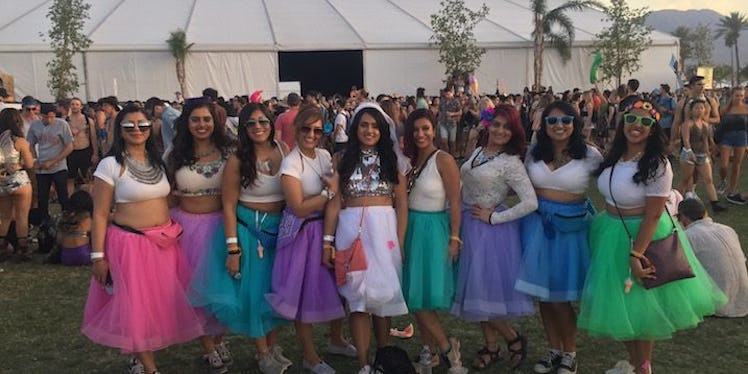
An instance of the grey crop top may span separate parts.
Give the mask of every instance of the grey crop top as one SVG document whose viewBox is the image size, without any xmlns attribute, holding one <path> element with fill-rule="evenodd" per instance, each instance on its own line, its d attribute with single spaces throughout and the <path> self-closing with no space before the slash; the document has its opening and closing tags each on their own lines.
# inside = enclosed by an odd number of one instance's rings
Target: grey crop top
<svg viewBox="0 0 748 374">
<path fill-rule="evenodd" d="M 380 164 L 380 158 L 376 151 L 370 152 L 366 152 L 362 151 L 360 161 L 351 175 L 343 190 L 343 198 L 372 197 L 382 196 L 389 197 L 393 197 L 394 189 L 391 183 L 380 178 L 381 165 Z"/>
<path fill-rule="evenodd" d="M 221 190 L 223 171 L 227 160 L 226 156 L 222 156 L 216 160 L 202 163 L 198 162 L 188 166 L 184 166 L 178 169 L 175 173 L 176 188 L 174 194 L 178 196 L 192 197 L 205 196 L 216 196 L 221 195 Z"/>
</svg>

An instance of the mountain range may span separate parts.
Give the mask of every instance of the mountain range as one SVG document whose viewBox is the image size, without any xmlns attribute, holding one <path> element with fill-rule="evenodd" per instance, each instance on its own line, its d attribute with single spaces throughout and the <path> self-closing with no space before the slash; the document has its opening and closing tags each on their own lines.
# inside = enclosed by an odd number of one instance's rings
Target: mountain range
<svg viewBox="0 0 748 374">
<path fill-rule="evenodd" d="M 692 28 L 696 27 L 700 24 L 709 26 L 712 31 L 712 36 L 716 35 L 716 29 L 719 22 L 723 15 L 715 11 L 707 9 L 701 9 L 699 10 L 664 10 L 652 11 L 648 16 L 646 20 L 646 24 L 656 30 L 667 33 L 672 33 L 677 27 L 682 26 Z M 725 47 L 724 38 L 720 38 L 713 41 L 712 60 L 715 65 L 730 65 L 731 57 L 731 48 Z M 741 65 L 745 66 L 748 61 L 748 31 L 743 31 L 738 41 L 738 45 Z"/>
</svg>

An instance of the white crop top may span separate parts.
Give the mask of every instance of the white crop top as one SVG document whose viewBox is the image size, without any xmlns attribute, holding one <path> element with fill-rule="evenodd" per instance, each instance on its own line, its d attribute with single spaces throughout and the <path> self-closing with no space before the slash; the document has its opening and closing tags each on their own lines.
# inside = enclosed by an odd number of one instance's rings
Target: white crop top
<svg viewBox="0 0 748 374">
<path fill-rule="evenodd" d="M 535 188 L 539 188 L 556 190 L 568 192 L 576 194 L 582 194 L 587 189 L 592 172 L 596 170 L 603 159 L 602 155 L 594 147 L 588 146 L 585 157 L 581 159 L 574 159 L 557 169 L 551 171 L 546 163 L 542 159 L 535 162 L 529 152 L 525 162 L 528 174 L 531 181 Z"/>
<path fill-rule="evenodd" d="M 537 198 L 522 161 L 517 155 L 509 155 L 504 153 L 481 165 L 472 168 L 473 159 L 482 151 L 479 147 L 468 160 L 461 166 L 462 194 L 463 204 L 468 207 L 475 205 L 485 208 L 493 209 L 504 202 L 510 188 L 515 191 L 521 201 L 510 208 L 500 212 L 493 212 L 491 220 L 493 224 L 502 223 L 518 219 L 536 210 L 538 206 Z"/>
<path fill-rule="evenodd" d="M 326 150 L 317 148 L 315 150 L 315 159 L 304 156 L 296 146 L 283 160 L 280 171 L 280 175 L 287 175 L 295 178 L 301 182 L 303 194 L 306 197 L 320 194 L 326 185 L 320 177 L 331 174 L 332 167 L 331 156 Z"/>
<path fill-rule="evenodd" d="M 446 192 L 440 173 L 439 173 L 436 160 L 440 151 L 437 150 L 435 154 L 430 158 L 424 166 L 415 182 L 408 196 L 408 207 L 413 210 L 429 212 L 444 211 L 447 205 Z"/>
<path fill-rule="evenodd" d="M 168 196 L 171 189 L 165 172 L 160 180 L 155 184 L 147 184 L 139 182 L 132 178 L 128 172 L 126 166 L 118 163 L 114 156 L 108 156 L 101 160 L 96 169 L 94 176 L 114 187 L 114 198 L 116 203 L 126 203 L 139 202 Z"/>
<path fill-rule="evenodd" d="M 672 188 L 673 172 L 670 163 L 666 161 L 658 167 L 654 179 L 648 180 L 646 185 L 642 183 L 636 184 L 633 180 L 633 176 L 637 171 L 637 162 L 633 161 L 629 162 L 623 162 L 619 161 L 615 166 L 612 181 L 612 192 L 619 208 L 625 209 L 640 208 L 646 205 L 645 199 L 649 196 L 668 197 Z M 605 198 L 607 204 L 614 205 L 611 195 L 611 190 L 609 186 L 609 181 L 611 168 L 607 167 L 598 178 L 597 184 L 600 192 Z"/>
<path fill-rule="evenodd" d="M 259 171 L 259 165 L 257 168 L 257 177 L 253 184 L 241 188 L 239 197 L 239 201 L 251 203 L 269 203 L 283 201 L 284 197 L 281 184 L 281 169 L 274 175 L 265 174 Z M 281 145 L 277 145 L 277 149 L 280 151 L 282 159 L 281 164 L 282 166 L 285 159 Z"/>
<path fill-rule="evenodd" d="M 179 168 L 174 174 L 176 185 L 174 194 L 180 196 L 192 197 L 201 196 L 217 196 L 221 194 L 222 177 L 226 162 L 226 158 L 222 156 L 216 160 L 203 163 L 197 163 Z"/>
</svg>

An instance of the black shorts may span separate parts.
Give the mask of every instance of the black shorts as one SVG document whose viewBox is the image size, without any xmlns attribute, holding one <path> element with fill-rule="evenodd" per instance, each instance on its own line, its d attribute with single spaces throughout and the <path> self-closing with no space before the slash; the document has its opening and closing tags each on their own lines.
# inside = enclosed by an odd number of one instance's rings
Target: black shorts
<svg viewBox="0 0 748 374">
<path fill-rule="evenodd" d="M 92 153 L 92 149 L 90 146 L 87 148 L 73 151 L 67 158 L 68 174 L 68 179 L 75 179 L 82 183 L 84 177 L 88 175 L 92 166 L 91 161 Z"/>
</svg>

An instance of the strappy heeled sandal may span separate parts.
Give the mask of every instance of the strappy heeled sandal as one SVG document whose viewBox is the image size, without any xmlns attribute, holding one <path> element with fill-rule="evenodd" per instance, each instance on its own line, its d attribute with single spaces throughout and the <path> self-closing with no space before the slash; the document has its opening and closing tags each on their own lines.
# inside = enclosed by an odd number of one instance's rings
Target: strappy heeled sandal
<svg viewBox="0 0 748 374">
<path fill-rule="evenodd" d="M 473 368 L 479 370 L 488 368 L 497 362 L 501 360 L 500 354 L 502 349 L 498 348 L 494 351 L 489 350 L 487 346 L 485 346 L 475 353 L 477 355 L 472 364 Z"/>
<path fill-rule="evenodd" d="M 510 355 L 509 361 L 510 365 L 509 367 L 512 371 L 518 368 L 523 364 L 527 357 L 527 340 L 524 336 L 517 332 L 517 337 L 512 340 L 507 342 L 507 349 Z M 520 348 L 511 348 L 518 343 L 520 344 Z M 513 361 L 515 363 L 512 365 Z"/>
</svg>

